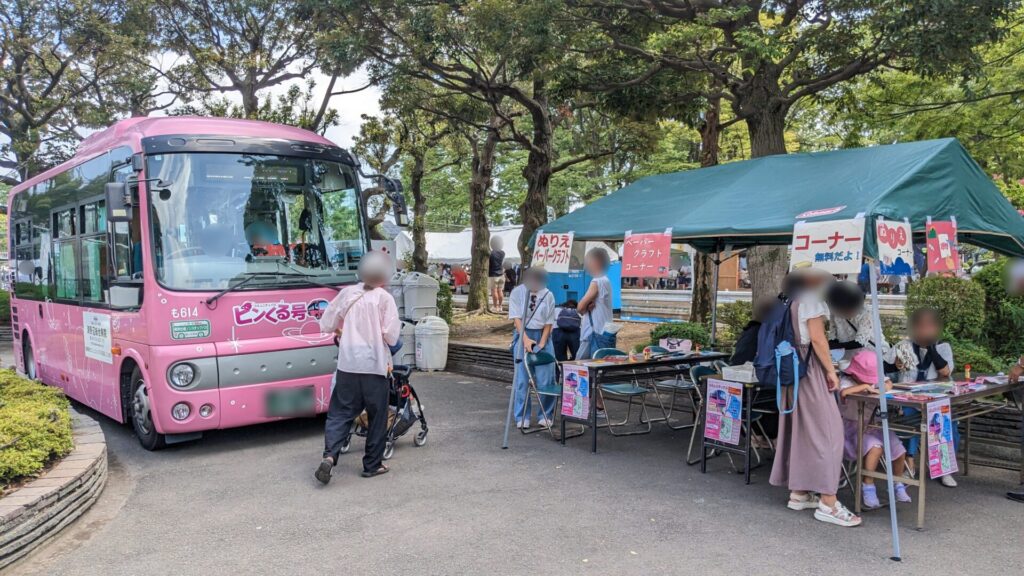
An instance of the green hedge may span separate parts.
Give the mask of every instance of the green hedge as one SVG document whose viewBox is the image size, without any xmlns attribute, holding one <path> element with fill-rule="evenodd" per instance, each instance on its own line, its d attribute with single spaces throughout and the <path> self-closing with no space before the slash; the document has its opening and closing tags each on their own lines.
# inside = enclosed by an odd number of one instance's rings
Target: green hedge
<svg viewBox="0 0 1024 576">
<path fill-rule="evenodd" d="M 1001 258 L 986 266 L 973 276 L 972 281 L 983 289 L 985 296 L 985 304 L 984 339 L 997 357 L 1016 358 L 1024 352 L 1024 296 L 1012 296 L 1006 292 L 1009 259 Z"/>
<path fill-rule="evenodd" d="M 0 489 L 17 479 L 39 473 L 48 462 L 65 455 L 73 448 L 72 434 L 68 400 L 59 389 L 50 387 L 28 380 L 9 370 L 0 370 Z"/>
<path fill-rule="evenodd" d="M 996 373 L 1007 370 L 1006 363 L 997 359 L 984 347 L 974 342 L 951 339 L 949 342 L 952 349 L 956 372 L 963 373 L 965 365 L 970 365 L 973 373 Z"/>
<path fill-rule="evenodd" d="M 910 284 L 906 307 L 908 316 L 918 309 L 926 307 L 936 308 L 944 321 L 944 338 L 961 341 L 980 342 L 983 335 L 985 320 L 985 292 L 980 284 L 961 278 L 931 276 Z"/>
<path fill-rule="evenodd" d="M 720 330 L 717 336 L 717 344 L 729 346 L 733 345 L 751 319 L 752 313 L 752 303 L 745 301 L 734 301 L 736 302 L 725 303 L 718 306 L 718 313 L 717 317 L 718 323 L 727 325 L 725 330 Z"/>
<path fill-rule="evenodd" d="M 671 338 L 688 339 L 692 341 L 694 345 L 707 346 L 710 342 L 710 335 L 707 328 L 699 324 L 686 322 L 670 322 L 657 325 L 650 333 L 651 338 L 649 344 L 652 345 L 657 345 L 662 338 Z"/>
<path fill-rule="evenodd" d="M 9 324 L 11 320 L 10 303 L 10 293 L 4 290 L 0 290 L 0 323 Z"/>
</svg>

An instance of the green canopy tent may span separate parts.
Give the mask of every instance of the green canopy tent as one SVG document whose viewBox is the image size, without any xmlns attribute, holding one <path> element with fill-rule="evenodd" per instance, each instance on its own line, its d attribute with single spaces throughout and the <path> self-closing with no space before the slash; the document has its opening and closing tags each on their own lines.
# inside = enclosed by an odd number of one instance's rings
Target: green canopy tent
<svg viewBox="0 0 1024 576">
<path fill-rule="evenodd" d="M 542 227 L 545 232 L 573 232 L 576 240 L 622 241 L 626 232 L 660 232 L 671 227 L 674 241 L 686 242 L 704 251 L 719 253 L 724 247 L 741 248 L 759 245 L 790 245 L 795 223 L 802 220 L 835 220 L 866 217 L 864 251 L 869 257 L 877 254 L 874 222 L 878 217 L 909 221 L 916 237 L 923 237 L 928 220 L 957 219 L 958 240 L 1013 256 L 1024 257 L 1024 219 L 1010 204 L 956 139 L 937 140 L 805 154 L 780 155 L 645 178 Z M 894 560 L 901 559 L 891 467 L 886 469 Z M 891 461 L 887 406 L 884 393 L 880 398 L 885 462 Z M 871 295 L 877 303 L 877 269 L 870 266 Z M 882 341 L 877 305 L 873 311 L 875 341 Z M 883 381 L 881 351 L 876 349 L 879 388 Z M 715 323 L 716 303 L 712 305 L 712 341 Z"/>
<path fill-rule="evenodd" d="M 728 244 L 737 249 L 762 244 L 789 245 L 795 221 L 801 220 L 838 220 L 864 215 L 871 223 L 879 216 L 895 220 L 909 219 L 915 234 L 923 236 L 927 219 L 957 218 L 959 240 L 1009 255 L 1024 257 L 1024 221 L 956 139 L 926 141 L 815 153 L 779 155 L 644 178 L 542 227 L 545 232 L 574 232 L 577 240 L 622 241 L 625 232 L 659 232 L 671 227 L 674 241 L 688 243 L 708 253 Z M 864 252 L 873 257 L 875 250 L 874 226 L 868 226 Z"/>
</svg>

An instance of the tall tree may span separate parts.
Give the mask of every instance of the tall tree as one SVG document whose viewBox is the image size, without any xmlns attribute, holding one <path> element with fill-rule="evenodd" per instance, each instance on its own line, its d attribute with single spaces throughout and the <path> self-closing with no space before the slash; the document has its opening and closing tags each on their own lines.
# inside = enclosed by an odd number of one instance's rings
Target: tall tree
<svg viewBox="0 0 1024 576">
<path fill-rule="evenodd" d="M 373 174 L 391 177 L 397 176 L 407 140 L 407 128 L 393 114 L 380 117 L 364 115 L 359 135 L 354 139 L 353 152 L 368 165 Z M 370 213 L 367 218 L 367 223 L 372 239 L 382 239 L 385 237 L 379 227 L 384 221 L 390 205 L 381 186 L 376 185 L 363 189 L 362 194 L 362 204 Z"/>
<path fill-rule="evenodd" d="M 173 91 L 193 103 L 183 111 L 263 119 L 276 108 L 264 93 L 268 89 L 304 79 L 309 87 L 312 73 L 318 70 L 327 74 L 328 82 L 318 104 L 311 105 L 312 87 L 307 88 L 306 109 L 302 116 L 304 128 L 322 132 L 330 117 L 329 101 L 335 96 L 360 91 L 368 86 L 347 90 L 336 87 L 339 79 L 354 72 L 361 62 L 357 54 L 339 47 L 328 57 L 319 52 L 314 23 L 320 16 L 321 3 L 298 0 L 154 0 L 164 48 L 184 56 L 183 62 L 160 73 Z M 235 95 L 239 103 L 224 97 Z"/>
<path fill-rule="evenodd" d="M 523 228 L 518 247 L 524 263 L 528 263 L 531 251 L 529 239 L 546 220 L 551 176 L 576 164 L 613 153 L 611 147 L 569 158 L 559 157 L 554 146 L 555 132 L 570 121 L 573 111 L 591 104 L 576 97 L 571 74 L 566 74 L 576 57 L 571 48 L 576 31 L 565 19 L 564 2 L 557 0 L 496 0 L 488 2 L 436 0 L 398 0 L 384 4 L 367 0 L 333 0 L 331 13 L 348 31 L 362 35 L 361 49 L 384 66 L 401 67 L 401 73 L 433 83 L 446 90 L 461 93 L 488 105 L 505 126 L 503 140 L 511 140 L 528 153 L 522 174 L 527 183 L 527 190 L 518 212 Z"/>
<path fill-rule="evenodd" d="M 118 0 L 8 0 L 0 4 L 0 134 L 8 140 L 0 146 L 0 167 L 9 171 L 2 178 L 10 183 L 32 176 L 69 156 L 80 137 L 78 129 L 102 126 L 109 123 L 117 109 L 102 97 L 104 91 L 113 89 L 122 63 L 132 55 L 125 53 L 132 48 L 119 27 L 129 11 L 126 3 Z M 145 34 L 145 30 L 132 30 L 133 34 Z"/>
<path fill-rule="evenodd" d="M 802 0 L 622 0 L 612 3 L 599 0 L 572 0 L 585 22 L 599 22 L 609 40 L 609 47 L 649 62 L 651 67 L 637 80 L 645 80 L 663 73 L 704 74 L 714 80 L 705 96 L 722 98 L 729 104 L 736 118 L 746 123 L 753 157 L 786 153 L 785 125 L 793 104 L 864 74 L 887 68 L 900 69 L 929 77 L 953 70 L 963 73 L 976 68 L 975 46 L 1003 34 L 1008 13 L 1017 3 L 1013 0 L 934 0 L 926 2 L 906 2 L 902 0 L 839 0 L 825 3 Z M 786 267 L 786 249 L 759 247 L 749 251 L 751 281 L 756 296 L 775 292 Z"/>
</svg>

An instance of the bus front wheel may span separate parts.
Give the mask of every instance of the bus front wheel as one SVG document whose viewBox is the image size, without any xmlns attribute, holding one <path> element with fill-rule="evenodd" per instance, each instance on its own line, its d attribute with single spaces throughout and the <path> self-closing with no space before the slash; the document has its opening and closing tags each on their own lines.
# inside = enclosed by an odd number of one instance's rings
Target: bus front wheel
<svg viewBox="0 0 1024 576">
<path fill-rule="evenodd" d="M 146 386 L 140 370 L 137 366 L 133 371 L 131 378 L 132 385 L 131 406 L 131 418 L 133 428 L 142 447 L 149 451 L 158 450 L 165 446 L 165 436 L 156 431 L 152 416 L 152 410 L 150 400 Z"/>
</svg>

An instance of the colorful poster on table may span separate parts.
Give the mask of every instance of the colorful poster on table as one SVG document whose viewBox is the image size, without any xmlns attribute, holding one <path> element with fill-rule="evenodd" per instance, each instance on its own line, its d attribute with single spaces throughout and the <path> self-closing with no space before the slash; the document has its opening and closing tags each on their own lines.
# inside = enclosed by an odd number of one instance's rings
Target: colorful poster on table
<svg viewBox="0 0 1024 576">
<path fill-rule="evenodd" d="M 742 384 L 714 379 L 708 379 L 707 390 L 706 417 L 704 435 L 706 439 L 722 443 L 738 445 L 742 426 L 743 401 Z"/>
<path fill-rule="evenodd" d="M 621 277 L 633 277 L 637 278 L 652 277 L 667 277 L 670 269 L 671 247 L 671 227 L 660 233 L 652 233 L 634 234 L 628 231 L 625 237 L 623 248 L 623 260 L 621 272 Z"/>
<path fill-rule="evenodd" d="M 588 366 L 580 364 L 563 364 L 563 385 L 561 414 L 565 417 L 580 419 L 588 419 L 590 412 L 590 380 Z"/>
<path fill-rule="evenodd" d="M 574 233 L 546 233 L 539 231 L 536 237 L 532 262 L 532 266 L 543 266 L 548 273 L 568 273 Z"/>
<path fill-rule="evenodd" d="M 932 273 L 939 273 L 956 272 L 959 268 L 959 256 L 957 244 L 957 226 L 955 221 L 934 221 L 928 223 L 926 227 L 926 244 L 927 272 Z"/>
<path fill-rule="evenodd" d="M 814 268 L 823 270 L 833 274 L 859 273 L 862 264 L 865 218 L 850 219 L 818 222 L 797 222 L 794 228 L 790 270 L 809 265 Z"/>
<path fill-rule="evenodd" d="M 950 401 L 947 397 L 927 404 L 925 415 L 927 422 L 928 433 L 927 438 L 930 477 L 934 479 L 957 472 L 956 452 L 953 440 L 953 428 L 956 424 L 952 420 Z"/>
<path fill-rule="evenodd" d="M 876 224 L 876 235 L 878 242 L 878 251 L 880 266 L 880 274 L 898 276 L 912 276 L 913 253 L 912 230 L 908 222 L 889 221 L 879 218 Z"/>
</svg>

